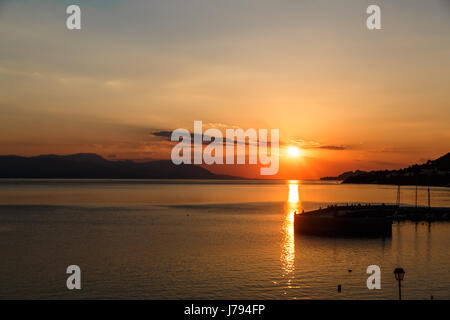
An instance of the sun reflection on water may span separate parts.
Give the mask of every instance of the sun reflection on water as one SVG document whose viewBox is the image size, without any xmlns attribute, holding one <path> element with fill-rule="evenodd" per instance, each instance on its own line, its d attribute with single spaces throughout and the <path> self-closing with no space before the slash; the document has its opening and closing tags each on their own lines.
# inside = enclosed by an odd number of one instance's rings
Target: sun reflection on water
<svg viewBox="0 0 450 320">
<path fill-rule="evenodd" d="M 281 254 L 281 259 L 283 275 L 287 281 L 287 288 L 293 288 L 293 282 L 295 278 L 295 250 L 294 227 L 294 220 L 295 212 L 300 212 L 302 206 L 299 197 L 299 185 L 298 181 L 289 181 L 288 185 L 289 189 L 288 200 L 285 206 L 284 216 L 282 230 L 283 228 L 283 238 Z"/>
<path fill-rule="evenodd" d="M 298 182 L 291 182 L 290 180 L 289 185 L 289 195 L 288 202 L 291 203 L 295 204 L 299 202 L 299 197 Z"/>
</svg>

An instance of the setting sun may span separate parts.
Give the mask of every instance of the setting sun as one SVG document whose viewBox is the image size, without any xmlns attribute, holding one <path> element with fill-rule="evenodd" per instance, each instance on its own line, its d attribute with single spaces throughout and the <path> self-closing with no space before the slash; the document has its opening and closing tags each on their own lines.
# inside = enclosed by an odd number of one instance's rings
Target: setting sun
<svg viewBox="0 0 450 320">
<path fill-rule="evenodd" d="M 301 153 L 299 148 L 294 146 L 290 146 L 287 151 L 288 151 L 288 155 L 291 157 L 299 157 Z"/>
</svg>

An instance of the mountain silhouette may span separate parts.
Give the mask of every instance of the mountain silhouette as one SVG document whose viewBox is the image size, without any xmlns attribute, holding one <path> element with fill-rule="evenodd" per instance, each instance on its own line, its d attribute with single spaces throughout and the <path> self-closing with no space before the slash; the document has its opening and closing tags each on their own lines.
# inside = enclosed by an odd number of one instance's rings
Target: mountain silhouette
<svg viewBox="0 0 450 320">
<path fill-rule="evenodd" d="M 360 172 L 349 176 L 344 179 L 342 183 L 371 184 L 384 184 L 407 185 L 421 185 L 444 186 L 450 187 L 450 153 L 447 154 L 435 160 L 429 160 L 424 164 L 420 165 L 416 164 L 404 169 L 396 170 L 388 170 L 364 172 Z"/>
<path fill-rule="evenodd" d="M 217 175 L 201 167 L 193 165 L 175 165 L 169 160 L 161 160 L 145 162 L 135 162 L 130 160 L 110 161 L 96 154 L 88 153 L 79 153 L 81 154 L 63 155 L 42 155 L 31 157 L 25 157 L 14 155 L 8 155 L 0 156 L 0 178 L 47 178 L 102 179 L 232 179 L 236 177 L 221 175 Z"/>
<path fill-rule="evenodd" d="M 348 171 L 341 174 L 337 176 L 333 177 L 334 176 L 329 176 L 320 178 L 320 180 L 328 180 L 332 181 L 337 180 L 342 181 L 352 176 L 358 175 L 359 174 L 366 173 L 366 171 L 357 170 L 355 171 Z"/>
</svg>

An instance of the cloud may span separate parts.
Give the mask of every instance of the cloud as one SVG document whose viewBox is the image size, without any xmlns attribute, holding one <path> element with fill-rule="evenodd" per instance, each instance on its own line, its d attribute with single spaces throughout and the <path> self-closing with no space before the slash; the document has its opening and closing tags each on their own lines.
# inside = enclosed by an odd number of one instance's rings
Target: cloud
<svg viewBox="0 0 450 320">
<path fill-rule="evenodd" d="M 162 130 L 160 131 L 155 131 L 148 133 L 152 136 L 158 137 L 163 139 L 164 140 L 172 142 L 171 139 L 172 131 L 166 130 Z M 246 139 L 244 143 L 240 143 L 237 139 L 231 140 L 227 139 L 224 135 L 224 140 L 223 140 L 225 144 L 244 144 L 247 146 L 251 144 L 254 145 L 258 145 L 260 142 L 258 138 L 256 141 L 249 141 L 249 139 Z M 213 140 L 212 137 L 208 137 L 210 141 L 203 141 L 203 137 L 207 137 L 204 134 L 199 137 L 202 139 L 202 144 L 205 145 L 209 145 L 211 140 Z M 195 139 L 195 134 L 191 133 L 191 139 Z M 271 145 L 271 141 L 270 140 L 266 142 L 269 146 Z M 282 145 L 282 143 L 279 144 Z"/>
<path fill-rule="evenodd" d="M 153 132 L 150 132 L 150 135 L 157 136 L 155 137 L 160 137 L 167 138 L 167 140 L 171 140 L 170 139 L 172 132 L 170 131 L 157 131 Z"/>
<path fill-rule="evenodd" d="M 306 140 L 298 138 L 290 140 L 292 144 L 296 144 L 303 149 L 315 149 L 334 150 L 338 151 L 340 150 L 344 150 L 348 149 L 348 146 L 342 145 L 323 145 L 320 143 L 316 141 Z"/>
<path fill-rule="evenodd" d="M 321 149 L 332 150 L 344 150 L 348 149 L 344 146 L 337 146 L 329 145 L 326 145 L 322 146 L 317 147 Z"/>
<path fill-rule="evenodd" d="M 337 151 L 344 150 L 348 149 L 348 147 L 343 145 L 322 145 L 318 142 L 314 141 L 308 141 L 301 139 L 294 139 L 289 142 L 285 142 L 281 141 L 279 142 L 279 146 L 287 146 L 292 144 L 296 144 L 300 147 L 304 149 L 314 149 L 333 150 Z M 171 141 L 172 131 L 168 130 L 162 130 L 150 132 L 150 135 L 161 138 L 167 141 Z M 233 141 L 228 140 L 224 137 L 225 143 L 234 143 L 235 145 L 239 143 L 236 139 Z M 258 144 L 259 140 L 254 141 L 250 142 L 251 141 L 246 140 L 244 145 L 248 145 L 251 143 Z M 211 142 L 207 141 L 201 142 L 205 145 L 207 145 Z M 194 135 L 195 134 L 191 133 L 191 139 L 194 139 Z M 266 143 L 271 144 L 270 139 Z M 235 126 L 232 128 L 236 128 Z"/>
</svg>

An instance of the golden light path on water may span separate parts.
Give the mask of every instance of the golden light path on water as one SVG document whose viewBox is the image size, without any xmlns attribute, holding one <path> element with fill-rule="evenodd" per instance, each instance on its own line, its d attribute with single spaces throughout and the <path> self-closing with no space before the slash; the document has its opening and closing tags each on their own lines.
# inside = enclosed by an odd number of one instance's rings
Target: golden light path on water
<svg viewBox="0 0 450 320">
<path fill-rule="evenodd" d="M 287 281 L 287 288 L 293 288 L 293 282 L 295 277 L 294 273 L 295 269 L 295 250 L 294 227 L 294 218 L 295 212 L 299 212 L 302 210 L 302 206 L 299 195 L 299 182 L 296 180 L 291 180 L 288 184 L 289 191 L 288 196 L 288 200 L 285 205 L 283 224 L 282 231 L 283 229 L 283 237 L 281 255 L 281 259 L 283 276 Z"/>
</svg>

